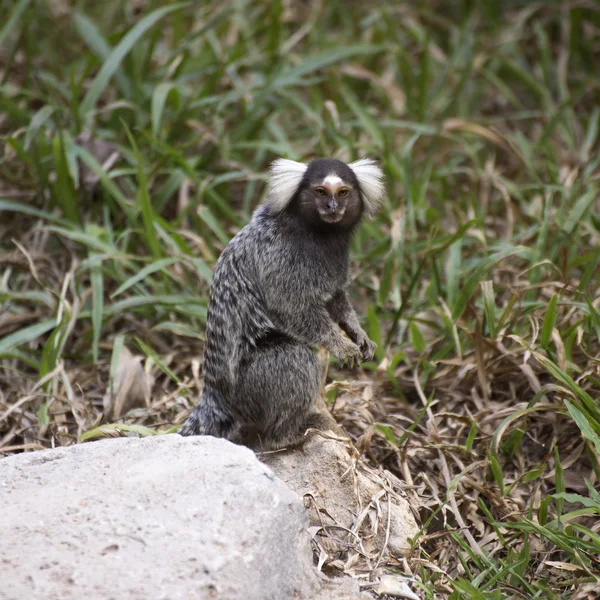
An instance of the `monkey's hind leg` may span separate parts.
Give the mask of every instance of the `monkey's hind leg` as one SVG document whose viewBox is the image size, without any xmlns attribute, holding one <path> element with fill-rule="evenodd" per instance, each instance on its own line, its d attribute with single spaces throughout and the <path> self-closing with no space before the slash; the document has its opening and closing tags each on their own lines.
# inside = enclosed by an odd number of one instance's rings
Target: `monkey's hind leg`
<svg viewBox="0 0 600 600">
<path fill-rule="evenodd" d="M 216 437 L 229 438 L 234 428 L 234 422 L 232 418 L 224 407 L 217 394 L 205 388 L 201 395 L 200 401 L 188 418 L 183 426 L 178 433 L 183 436 L 204 435 L 211 435 Z"/>
<path fill-rule="evenodd" d="M 291 341 L 283 341 L 260 348 L 254 353 L 241 376 L 238 388 L 241 393 L 236 405 L 246 423 L 251 423 L 256 430 L 260 450 L 287 448 L 301 444 L 304 440 L 304 434 L 308 428 L 329 429 L 334 428 L 335 422 L 325 408 L 325 414 L 316 407 L 322 382 L 322 367 L 311 348 Z"/>
</svg>

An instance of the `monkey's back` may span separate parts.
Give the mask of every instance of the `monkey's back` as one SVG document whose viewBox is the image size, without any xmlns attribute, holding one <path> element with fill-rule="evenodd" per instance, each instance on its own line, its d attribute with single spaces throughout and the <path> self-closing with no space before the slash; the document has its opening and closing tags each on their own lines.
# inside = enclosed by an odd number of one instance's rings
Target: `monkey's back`
<svg viewBox="0 0 600 600">
<path fill-rule="evenodd" d="M 219 392 L 225 401 L 232 392 L 243 356 L 256 345 L 256 341 L 273 329 L 273 324 L 268 316 L 256 274 L 256 262 L 259 242 L 268 240 L 269 234 L 262 225 L 254 219 L 231 240 L 218 259 L 213 276 L 207 318 L 206 333 L 203 363 L 205 386 Z"/>
</svg>

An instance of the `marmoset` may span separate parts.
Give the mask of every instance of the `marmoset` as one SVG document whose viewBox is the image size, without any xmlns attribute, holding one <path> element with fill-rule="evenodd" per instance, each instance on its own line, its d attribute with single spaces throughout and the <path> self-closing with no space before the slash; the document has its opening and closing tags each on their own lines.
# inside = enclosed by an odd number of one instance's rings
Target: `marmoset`
<svg viewBox="0 0 600 600">
<path fill-rule="evenodd" d="M 325 347 L 341 364 L 352 365 L 373 359 L 375 346 L 361 327 L 346 291 L 349 278 L 349 249 L 351 238 L 361 219 L 375 216 L 384 195 L 383 173 L 374 160 L 364 159 L 348 164 L 334 159 L 316 159 L 307 164 L 279 158 L 271 165 L 265 202 L 256 209 L 250 222 L 230 241 L 217 262 L 211 286 L 203 360 L 204 387 L 199 403 L 180 430 L 183 436 L 206 434 L 265 449 L 277 449 L 299 444 L 308 428 L 331 429 L 332 417 L 317 408 L 324 370 L 313 349 Z"/>
</svg>

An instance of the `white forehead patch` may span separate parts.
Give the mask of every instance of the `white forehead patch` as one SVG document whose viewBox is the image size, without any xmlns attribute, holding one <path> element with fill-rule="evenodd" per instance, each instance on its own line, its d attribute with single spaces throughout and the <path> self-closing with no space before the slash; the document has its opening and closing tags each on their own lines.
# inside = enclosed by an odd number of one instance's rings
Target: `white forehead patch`
<svg viewBox="0 0 600 600">
<path fill-rule="evenodd" d="M 325 177 L 323 181 L 323 185 L 334 187 L 339 186 L 344 184 L 344 181 L 337 175 L 333 173 L 330 173 Z"/>
</svg>

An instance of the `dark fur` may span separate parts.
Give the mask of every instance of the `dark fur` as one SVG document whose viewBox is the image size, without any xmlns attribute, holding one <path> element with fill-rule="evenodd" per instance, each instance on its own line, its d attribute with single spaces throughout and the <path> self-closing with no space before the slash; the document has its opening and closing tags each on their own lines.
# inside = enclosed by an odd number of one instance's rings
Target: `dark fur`
<svg viewBox="0 0 600 600">
<path fill-rule="evenodd" d="M 274 215 L 265 204 L 256 210 L 250 223 L 235 236 L 223 252 L 217 263 L 211 288 L 203 366 L 205 386 L 199 404 L 180 431 L 182 435 L 208 434 L 247 444 L 273 449 L 289 446 L 299 442 L 308 427 L 332 428 L 333 418 L 315 409 L 324 372 L 312 348 L 325 347 L 342 363 L 356 364 L 360 359 L 371 360 L 375 347 L 360 326 L 345 289 L 348 281 L 349 247 L 351 237 L 362 216 L 363 202 L 356 177 L 348 166 L 338 161 L 322 159 L 310 163 L 298 190 L 286 208 Z M 333 170 L 354 187 L 341 202 L 346 204 L 341 222 L 328 225 L 318 215 L 312 182 L 319 181 Z"/>
</svg>

